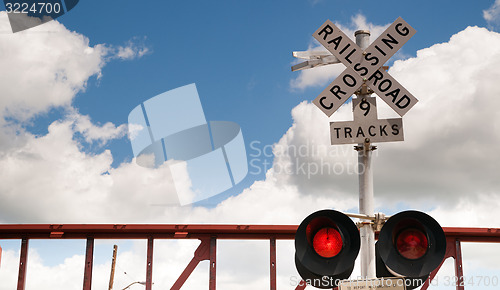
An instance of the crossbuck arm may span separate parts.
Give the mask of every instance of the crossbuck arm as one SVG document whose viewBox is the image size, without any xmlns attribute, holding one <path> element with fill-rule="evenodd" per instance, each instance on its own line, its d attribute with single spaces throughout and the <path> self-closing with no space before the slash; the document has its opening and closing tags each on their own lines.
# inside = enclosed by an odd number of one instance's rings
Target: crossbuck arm
<svg viewBox="0 0 500 290">
<path fill-rule="evenodd" d="M 312 68 L 319 66 L 322 66 L 332 64 L 340 63 L 340 61 L 328 51 L 294 51 L 293 54 L 294 57 L 302 59 L 306 59 L 306 61 L 293 66 L 290 70 L 295 71 Z"/>
</svg>

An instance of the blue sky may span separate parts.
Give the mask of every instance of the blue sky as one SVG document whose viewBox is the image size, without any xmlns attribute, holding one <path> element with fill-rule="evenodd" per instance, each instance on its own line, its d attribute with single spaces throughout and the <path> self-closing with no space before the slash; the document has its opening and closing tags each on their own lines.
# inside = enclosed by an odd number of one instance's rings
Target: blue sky
<svg viewBox="0 0 500 290">
<path fill-rule="evenodd" d="M 441 1 L 433 4 L 431 9 L 425 4 L 402 5 L 399 1 L 385 1 L 381 3 L 362 1 L 347 5 L 340 1 L 304 1 L 261 3 L 250 1 L 220 1 L 213 3 L 194 1 L 182 1 L 174 4 L 168 1 L 142 1 L 138 3 L 131 1 L 80 2 L 77 8 L 59 19 L 66 27 L 88 37 L 91 45 L 99 44 L 124 45 L 131 41 L 147 48 L 149 52 L 137 61 L 112 61 L 102 68 L 102 79 L 90 78 L 86 91 L 78 94 L 74 100 L 74 105 L 81 114 L 89 115 L 94 122 L 122 124 L 127 122 L 128 113 L 140 102 L 161 93 L 193 82 L 197 84 L 207 118 L 211 120 L 231 120 L 241 125 L 247 140 L 258 140 L 265 144 L 274 144 L 291 125 L 290 110 L 302 100 L 313 100 L 322 87 L 292 90 L 289 83 L 298 74 L 290 71 L 293 50 L 306 50 L 311 42 L 311 33 L 327 19 L 342 23 L 350 23 L 353 16 L 363 13 L 373 24 L 384 25 L 390 23 L 400 15 L 419 32 L 401 49 L 406 55 L 414 57 L 416 50 L 447 40 L 452 35 L 468 26 L 487 26 L 481 12 L 492 4 L 487 1 L 476 3 L 465 1 L 458 5 L 453 1 Z M 114 157 L 114 166 L 133 157 L 127 139 L 114 141 L 109 147 Z"/>
<path fill-rule="evenodd" d="M 0 86 L 5 94 L 0 99 L 0 173 L 0 223 L 128 223 L 132 222 L 195 223 L 298 224 L 309 212 L 326 207 L 357 213 L 357 176 L 351 172 L 355 158 L 351 146 L 329 146 L 328 121 L 351 118 L 350 105 L 345 106 L 329 120 L 311 102 L 345 67 L 341 64 L 293 73 L 290 67 L 298 62 L 292 56 L 293 51 L 320 49 L 311 34 L 328 18 L 349 34 L 358 29 L 371 29 L 372 39 L 399 16 L 418 31 L 389 62 L 391 74 L 421 101 L 405 117 L 405 142 L 380 144 L 375 159 L 375 189 L 377 210 L 390 214 L 410 207 L 429 212 L 444 226 L 483 226 L 500 227 L 493 217 L 500 195 L 498 188 L 499 157 L 485 152 L 484 148 L 497 148 L 500 140 L 498 72 L 500 44 L 500 1 L 488 1 L 211 1 L 108 1 L 83 1 L 57 20 L 23 32 L 12 34 L 5 13 L 0 13 Z M 161 93 L 195 82 L 207 120 L 233 121 L 241 126 L 249 160 L 250 173 L 243 182 L 231 190 L 206 202 L 188 206 L 151 207 L 151 203 L 172 190 L 163 169 L 149 170 L 136 166 L 126 129 L 129 112 L 142 102 Z M 83 257 L 83 243 L 78 241 L 54 258 L 54 247 L 42 242 L 32 244 L 36 269 L 29 283 L 49 283 L 46 289 L 63 289 L 64 281 L 47 282 L 43 278 L 64 268 L 69 279 L 81 279 L 78 263 Z M 500 276 L 500 270 L 484 250 L 499 248 L 464 247 L 473 261 L 466 265 L 472 274 L 485 273 Z M 222 287 L 234 289 L 259 288 L 267 273 L 246 266 L 242 268 L 256 279 L 244 286 L 237 282 L 243 275 L 231 272 L 232 265 L 220 270 L 230 276 Z M 4 252 L 0 276 L 14 283 L 18 242 L 0 240 Z M 155 276 L 158 287 L 166 287 L 191 256 L 190 244 L 178 254 L 178 259 Z M 107 279 L 112 242 L 97 244 L 96 268 L 106 273 L 96 277 L 96 285 L 104 285 Z M 141 265 L 144 254 L 140 249 L 143 244 L 129 241 L 120 244 L 121 260 Z M 291 244 L 284 244 L 279 279 L 284 287 L 294 273 Z M 342 172 L 299 172 L 297 165 L 333 164 Z M 192 289 L 204 284 L 204 275 L 194 277 Z M 126 271 L 142 278 L 142 265 Z M 230 247 L 220 260 L 236 255 L 237 249 Z M 292 154 L 289 148 L 304 148 L 308 154 Z M 379 118 L 392 113 L 380 104 Z M 173 242 L 162 244 L 165 249 L 180 245 Z M 129 282 L 126 277 L 118 277 L 117 283 Z M 251 249 L 263 246 L 250 244 Z"/>
</svg>

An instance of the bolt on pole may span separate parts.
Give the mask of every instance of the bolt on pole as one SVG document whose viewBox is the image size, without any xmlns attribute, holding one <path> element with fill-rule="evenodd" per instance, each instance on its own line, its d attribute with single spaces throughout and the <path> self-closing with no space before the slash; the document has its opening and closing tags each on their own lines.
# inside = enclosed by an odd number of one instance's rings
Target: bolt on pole
<svg viewBox="0 0 500 290">
<path fill-rule="evenodd" d="M 361 144 L 357 147 L 358 155 L 359 194 L 359 213 L 364 215 L 373 216 L 374 212 L 373 174 L 371 164 L 372 166 L 372 152 L 373 148 L 369 139 L 365 139 L 365 143 Z M 360 254 L 361 264 L 361 276 L 367 279 L 376 278 L 375 267 L 375 237 L 374 230 L 370 222 L 363 222 L 360 227 L 361 247 Z M 369 42 L 370 32 L 366 30 L 359 30 L 355 32 L 356 44 L 363 50 L 369 46 Z M 356 95 L 359 98 L 369 97 L 371 94 L 364 94 L 366 90 L 361 89 L 361 93 Z"/>
</svg>

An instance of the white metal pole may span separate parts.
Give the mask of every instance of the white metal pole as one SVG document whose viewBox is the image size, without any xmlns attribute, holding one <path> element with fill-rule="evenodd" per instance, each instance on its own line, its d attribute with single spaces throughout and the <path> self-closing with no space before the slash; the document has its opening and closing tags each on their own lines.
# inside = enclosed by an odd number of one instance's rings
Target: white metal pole
<svg viewBox="0 0 500 290">
<path fill-rule="evenodd" d="M 358 164 L 359 186 L 359 213 L 364 215 L 373 216 L 374 212 L 373 176 L 371 164 L 372 164 L 372 148 L 371 143 L 368 138 L 364 144 L 359 144 L 358 149 Z M 361 247 L 360 255 L 361 261 L 361 276 L 365 279 L 369 279 L 376 278 L 375 265 L 375 237 L 374 230 L 370 222 L 362 222 L 360 227 Z M 369 46 L 369 40 L 370 32 L 365 30 L 359 30 L 355 32 L 356 44 L 363 50 Z M 369 96 L 369 94 L 364 95 L 360 94 L 356 97 L 361 98 Z"/>
</svg>

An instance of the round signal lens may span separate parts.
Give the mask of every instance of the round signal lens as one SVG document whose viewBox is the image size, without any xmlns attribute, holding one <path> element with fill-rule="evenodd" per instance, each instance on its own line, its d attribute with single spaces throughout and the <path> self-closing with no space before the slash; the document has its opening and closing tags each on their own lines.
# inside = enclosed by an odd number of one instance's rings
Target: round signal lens
<svg viewBox="0 0 500 290">
<path fill-rule="evenodd" d="M 406 229 L 400 233 L 397 237 L 396 242 L 396 247 L 398 252 L 404 257 L 411 260 L 415 260 L 420 258 L 426 254 L 428 247 L 428 240 L 426 235 L 422 231 L 415 229 Z"/>
<path fill-rule="evenodd" d="M 330 258 L 335 256 L 341 251 L 343 244 L 342 238 L 338 230 L 330 227 L 326 227 L 319 230 L 315 235 L 313 239 L 313 247 L 317 254 L 321 256 L 326 258 Z"/>
</svg>

